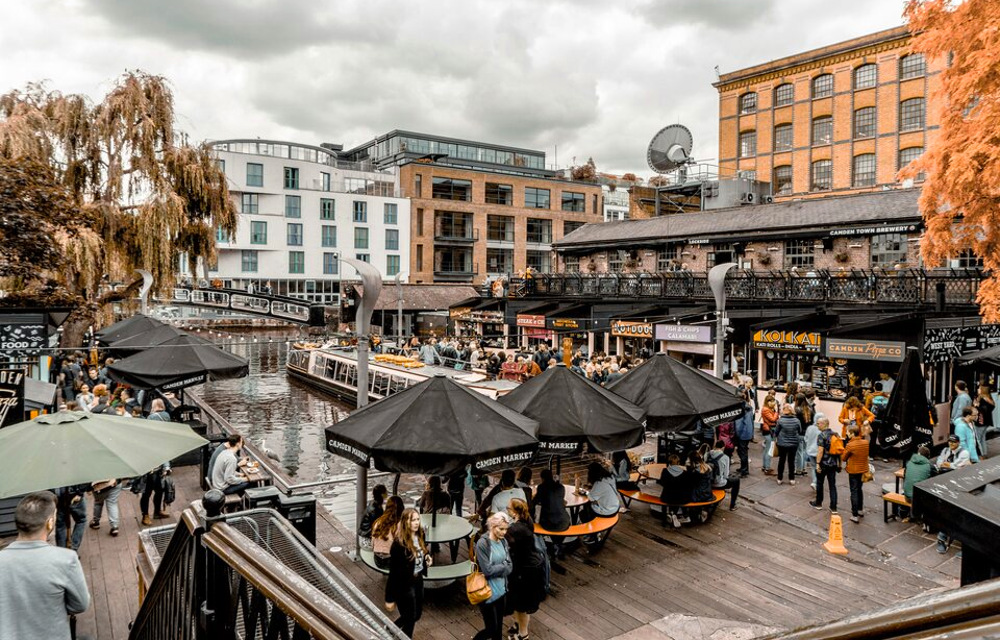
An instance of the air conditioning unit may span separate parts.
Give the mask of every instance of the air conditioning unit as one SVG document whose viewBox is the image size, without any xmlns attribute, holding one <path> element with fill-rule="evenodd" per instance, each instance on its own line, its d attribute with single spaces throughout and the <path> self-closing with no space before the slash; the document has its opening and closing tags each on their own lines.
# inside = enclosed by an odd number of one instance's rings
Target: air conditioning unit
<svg viewBox="0 0 1000 640">
<path fill-rule="evenodd" d="M 760 203 L 763 204 L 769 204 L 773 203 L 774 199 L 772 195 L 763 195 L 760 199 Z"/>
<path fill-rule="evenodd" d="M 756 199 L 756 195 L 752 192 L 745 192 L 740 194 L 740 200 L 741 204 L 754 204 Z"/>
</svg>

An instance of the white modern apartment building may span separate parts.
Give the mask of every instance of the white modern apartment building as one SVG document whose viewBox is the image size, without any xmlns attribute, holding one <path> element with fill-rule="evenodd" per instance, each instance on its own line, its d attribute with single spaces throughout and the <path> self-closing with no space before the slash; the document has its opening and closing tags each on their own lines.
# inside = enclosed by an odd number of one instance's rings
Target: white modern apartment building
<svg viewBox="0 0 1000 640">
<path fill-rule="evenodd" d="M 629 219 L 630 201 L 628 186 L 615 186 L 604 183 L 602 184 L 603 200 L 603 206 L 604 222 Z"/>
<path fill-rule="evenodd" d="M 341 278 L 356 279 L 356 270 L 341 262 L 341 258 L 355 258 L 372 263 L 388 280 L 408 271 L 410 246 L 410 200 L 400 197 L 397 174 L 338 159 L 339 145 L 318 146 L 256 139 L 236 139 L 212 142 L 240 213 L 236 235 L 217 234 L 218 263 L 209 267 L 208 279 L 221 280 L 226 287 L 245 289 L 252 284 L 254 288 L 330 304 L 337 303 Z"/>
</svg>

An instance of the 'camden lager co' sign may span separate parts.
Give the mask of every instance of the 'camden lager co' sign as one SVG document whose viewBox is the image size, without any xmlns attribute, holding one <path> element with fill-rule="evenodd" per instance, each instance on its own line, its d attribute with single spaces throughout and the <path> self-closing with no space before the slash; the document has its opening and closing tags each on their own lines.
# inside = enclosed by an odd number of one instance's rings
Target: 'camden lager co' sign
<svg viewBox="0 0 1000 640">
<path fill-rule="evenodd" d="M 790 331 L 775 329 L 762 329 L 754 333 L 751 347 L 758 349 L 797 352 L 814 352 L 819 353 L 821 349 L 821 339 L 820 334 L 812 332 Z"/>
</svg>

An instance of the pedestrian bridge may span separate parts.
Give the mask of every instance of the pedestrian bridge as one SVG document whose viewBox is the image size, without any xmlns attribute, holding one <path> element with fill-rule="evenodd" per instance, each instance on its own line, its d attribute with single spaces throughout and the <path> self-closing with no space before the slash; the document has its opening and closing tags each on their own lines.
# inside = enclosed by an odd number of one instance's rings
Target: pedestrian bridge
<svg viewBox="0 0 1000 640">
<path fill-rule="evenodd" d="M 160 303 L 230 311 L 275 319 L 312 326 L 325 326 L 328 306 L 297 298 L 253 293 L 232 289 L 187 287 L 180 286 L 172 288 L 172 295 L 169 301 L 161 300 Z"/>
</svg>

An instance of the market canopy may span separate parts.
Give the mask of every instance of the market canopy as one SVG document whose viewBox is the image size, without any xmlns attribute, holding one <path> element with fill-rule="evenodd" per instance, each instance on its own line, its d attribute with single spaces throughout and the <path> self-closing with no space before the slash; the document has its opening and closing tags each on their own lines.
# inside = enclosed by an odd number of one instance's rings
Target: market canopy
<svg viewBox="0 0 1000 640">
<path fill-rule="evenodd" d="M 953 359 L 955 363 L 961 365 L 970 365 L 976 363 L 981 363 L 1000 368 L 1000 344 L 986 349 L 965 354 Z"/>
<path fill-rule="evenodd" d="M 202 383 L 210 379 L 236 378 L 246 376 L 249 370 L 248 361 L 199 338 L 182 333 L 176 337 L 110 365 L 108 369 L 111 379 L 142 389 L 174 390 Z"/>
<path fill-rule="evenodd" d="M 895 449 L 905 462 L 920 444 L 932 445 L 933 433 L 925 381 L 916 347 L 908 347 L 884 413 L 875 425 L 877 442 L 886 448 Z"/>
<path fill-rule="evenodd" d="M 575 373 L 560 363 L 550 367 L 542 374 L 530 379 L 499 399 L 500 403 L 539 422 L 539 453 L 566 454 L 579 452 L 585 445 L 595 452 L 609 452 L 623 450 L 642 443 L 645 411 L 640 407 Z"/>
<path fill-rule="evenodd" d="M 114 353 L 126 356 L 138 353 L 148 348 L 159 345 L 184 333 L 168 324 L 162 324 L 142 333 L 109 342 L 108 347 Z"/>
<path fill-rule="evenodd" d="M 346 419 L 326 429 L 327 449 L 362 466 L 372 466 L 381 471 L 446 475 L 470 465 L 479 472 L 520 466 L 531 461 L 538 446 L 537 434 L 540 427 L 537 422 L 442 375 L 438 375 L 356 411 Z"/>
<path fill-rule="evenodd" d="M 164 323 L 145 315 L 138 314 L 131 317 L 115 323 L 107 327 L 96 332 L 95 334 L 99 342 L 107 345 L 119 340 L 142 334 L 155 328 L 164 326 Z"/>
<path fill-rule="evenodd" d="M 616 394 L 646 410 L 648 430 L 656 432 L 673 432 L 694 429 L 699 421 L 706 426 L 712 427 L 735 419 L 741 415 L 744 403 L 738 394 L 737 388 L 698 369 L 690 366 L 664 353 L 659 353 L 607 387 Z"/>
</svg>

